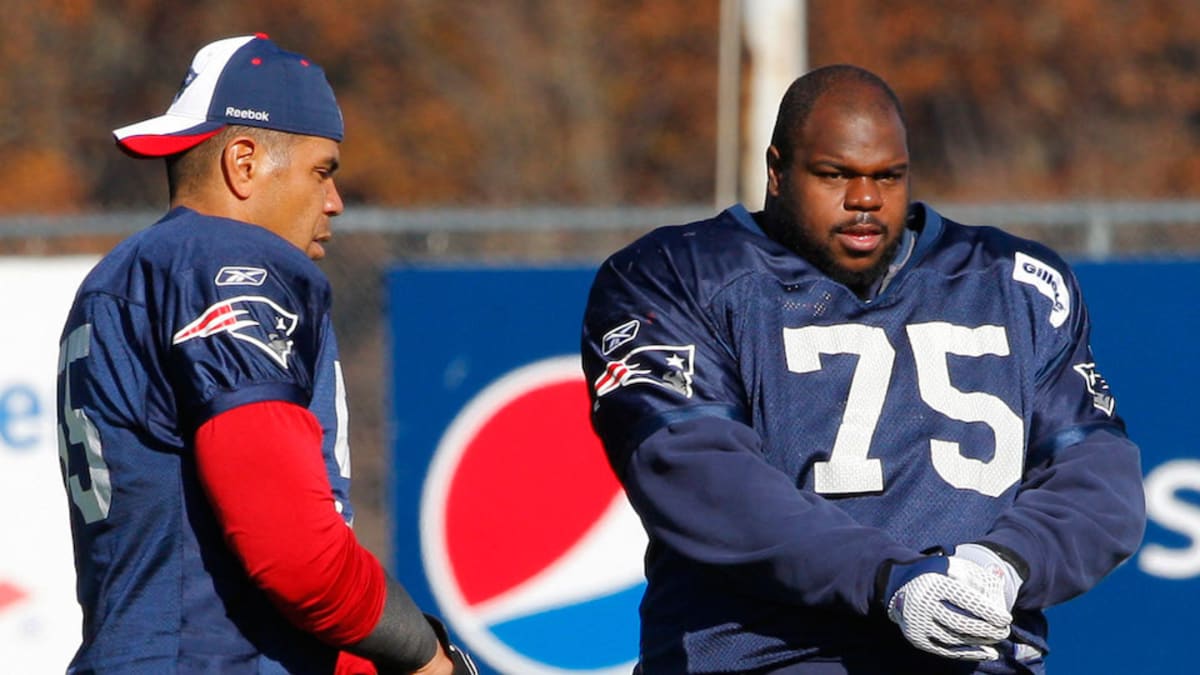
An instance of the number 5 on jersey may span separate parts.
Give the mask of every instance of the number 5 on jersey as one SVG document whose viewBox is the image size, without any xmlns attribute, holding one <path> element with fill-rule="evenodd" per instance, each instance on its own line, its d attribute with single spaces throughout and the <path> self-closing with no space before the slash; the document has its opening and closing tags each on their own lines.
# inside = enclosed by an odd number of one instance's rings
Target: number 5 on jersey
<svg viewBox="0 0 1200 675">
<path fill-rule="evenodd" d="M 63 473 L 72 501 L 79 508 L 86 523 L 94 523 L 107 517 L 111 499 L 111 486 L 108 468 L 103 456 L 101 442 L 95 427 L 82 408 L 73 408 L 70 366 L 90 354 L 91 324 L 85 324 L 73 329 L 60 347 L 58 373 L 63 394 L 63 408 L 58 429 L 58 444 Z M 83 456 L 75 465 L 85 464 L 91 488 L 84 488 L 79 473 L 71 473 L 71 459 L 72 453 L 78 457 L 81 451 Z"/>
</svg>

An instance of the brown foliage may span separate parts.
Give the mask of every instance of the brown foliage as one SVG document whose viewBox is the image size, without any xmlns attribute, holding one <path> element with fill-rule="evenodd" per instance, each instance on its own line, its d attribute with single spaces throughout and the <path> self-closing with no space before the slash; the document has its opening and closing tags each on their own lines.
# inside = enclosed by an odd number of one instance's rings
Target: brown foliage
<svg viewBox="0 0 1200 675">
<path fill-rule="evenodd" d="M 383 206 L 697 203 L 712 198 L 720 2 L 711 0 L 449 3 L 432 0 L 362 0 L 355 2 L 158 2 L 151 0 L 19 0 L 6 3 L 6 21 L 0 24 L 0 145 L 9 161 L 0 173 L 8 192 L 0 201 L 0 212 L 48 212 L 162 204 L 161 165 L 129 160 L 113 149 L 109 130 L 164 110 L 196 48 L 215 38 L 261 30 L 325 65 L 343 106 L 348 128 L 341 185 L 349 201 Z M 877 71 L 892 83 L 907 107 L 920 192 L 959 199 L 1140 197 L 1165 198 L 1195 195 L 1200 176 L 1196 147 L 1200 142 L 1200 14 L 1190 0 L 1079 0 L 972 3 L 929 0 L 814 0 L 809 3 L 809 63 L 854 62 Z"/>
<path fill-rule="evenodd" d="M 907 107 L 919 177 L 926 191 L 964 199 L 1177 198 L 1197 194 L 1194 155 L 1200 140 L 1200 43 L 1200 12 L 1188 0 L 1149 0 L 1133 3 L 1116 0 L 1011 1 L 994 3 L 928 2 L 889 3 L 878 0 L 814 2 L 812 22 L 829 28 L 813 32 L 814 65 L 832 59 L 849 59 L 878 72 L 893 84 Z M 834 28 L 867 22 L 886 28 L 855 35 Z"/>
</svg>

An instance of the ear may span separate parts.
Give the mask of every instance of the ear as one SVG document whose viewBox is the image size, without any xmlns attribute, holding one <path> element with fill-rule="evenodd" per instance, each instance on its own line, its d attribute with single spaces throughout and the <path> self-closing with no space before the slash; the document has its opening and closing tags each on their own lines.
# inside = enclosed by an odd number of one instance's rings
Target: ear
<svg viewBox="0 0 1200 675">
<path fill-rule="evenodd" d="M 778 197 L 780 190 L 780 184 L 783 178 L 784 168 L 781 154 L 776 146 L 770 145 L 766 152 L 767 186 L 766 190 L 768 197 Z"/>
<path fill-rule="evenodd" d="M 253 138 L 246 136 L 239 136 L 230 140 L 223 149 L 221 159 L 221 167 L 226 184 L 232 193 L 240 200 L 247 200 L 253 192 L 254 178 L 263 171 L 264 154 L 265 150 Z"/>
</svg>

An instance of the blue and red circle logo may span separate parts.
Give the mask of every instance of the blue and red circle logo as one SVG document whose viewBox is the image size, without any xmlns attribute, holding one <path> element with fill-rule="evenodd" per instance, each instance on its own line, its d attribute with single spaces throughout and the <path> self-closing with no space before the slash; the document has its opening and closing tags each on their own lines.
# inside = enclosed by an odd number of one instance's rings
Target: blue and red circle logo
<svg viewBox="0 0 1200 675">
<path fill-rule="evenodd" d="M 628 674 L 637 658 L 638 630 L 637 606 L 646 585 L 641 564 L 647 538 L 609 466 L 588 421 L 588 394 L 577 356 L 548 358 L 513 370 L 491 383 L 464 406 L 447 428 L 436 449 L 424 485 L 420 507 L 422 559 L 430 585 L 445 618 L 473 654 L 501 672 L 520 675 Z"/>
</svg>

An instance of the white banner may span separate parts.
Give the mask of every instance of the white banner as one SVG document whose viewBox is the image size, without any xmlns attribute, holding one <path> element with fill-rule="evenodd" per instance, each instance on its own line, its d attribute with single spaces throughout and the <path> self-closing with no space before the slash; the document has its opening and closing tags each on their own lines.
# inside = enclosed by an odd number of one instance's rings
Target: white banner
<svg viewBox="0 0 1200 675">
<path fill-rule="evenodd" d="M 3 672 L 30 674 L 63 673 L 81 638 L 81 617 L 75 598 L 75 580 L 66 497 L 59 469 L 55 412 L 56 365 L 60 332 L 76 288 L 97 260 L 91 257 L 24 258 L 0 256 L 0 315 L 5 318 L 0 324 L 0 652 Z"/>
</svg>

